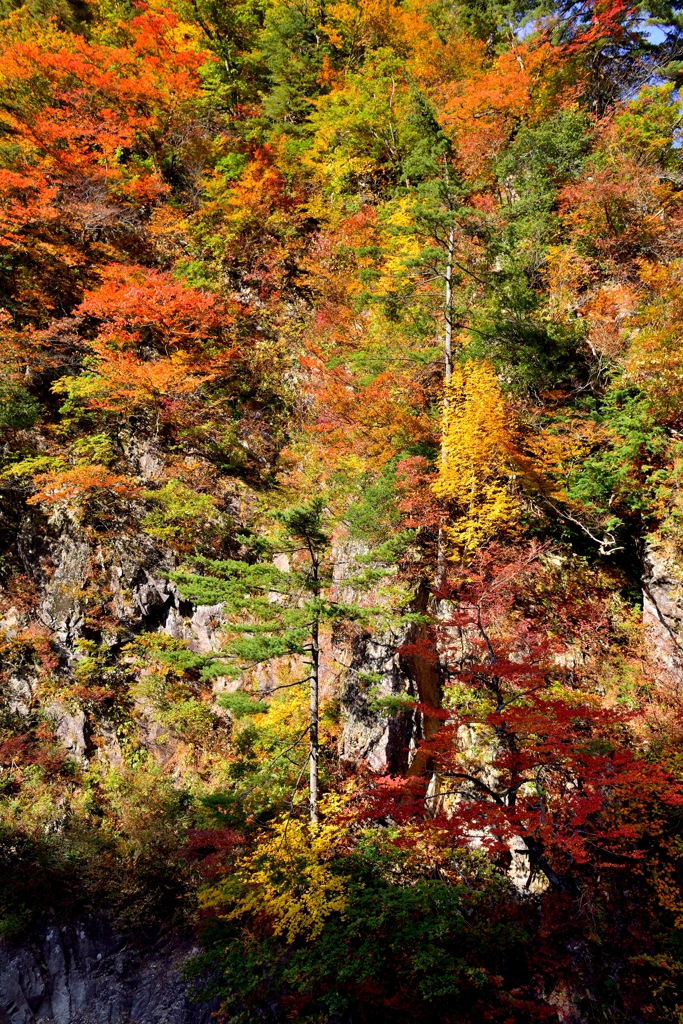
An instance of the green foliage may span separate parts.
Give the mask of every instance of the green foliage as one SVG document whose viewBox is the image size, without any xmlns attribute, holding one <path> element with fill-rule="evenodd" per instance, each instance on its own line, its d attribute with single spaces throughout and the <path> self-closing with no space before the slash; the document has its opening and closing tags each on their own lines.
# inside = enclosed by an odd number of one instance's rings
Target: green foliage
<svg viewBox="0 0 683 1024">
<path fill-rule="evenodd" d="M 318 606 L 314 599 L 298 607 L 298 594 L 306 581 L 304 576 L 284 572 L 271 563 L 258 563 L 251 565 L 240 561 L 196 559 L 194 564 L 207 575 L 179 571 L 171 576 L 184 599 L 203 605 L 221 605 L 228 618 L 227 633 L 232 635 L 219 654 L 201 655 L 204 679 L 221 674 L 238 676 L 248 669 L 274 658 L 303 653 L 309 632 L 308 625 L 311 615 Z M 253 621 L 248 625 L 231 621 L 237 614 Z"/>
<path fill-rule="evenodd" d="M 181 738 L 197 744 L 203 744 L 211 734 L 215 721 L 215 717 L 210 707 L 192 695 L 182 699 L 177 699 L 170 703 L 160 718 L 163 723 L 167 725 Z"/>
<path fill-rule="evenodd" d="M 34 426 L 40 415 L 40 405 L 36 398 L 22 386 L 13 382 L 0 382 L 0 430 L 27 430 Z"/>
<path fill-rule="evenodd" d="M 674 86 L 672 82 L 656 86 L 646 86 L 626 107 L 615 119 L 620 141 L 633 151 L 660 162 L 665 167 L 674 167 L 680 163 L 680 108 L 674 97 Z"/>
<path fill-rule="evenodd" d="M 368 707 L 372 710 L 392 717 L 411 709 L 418 699 L 408 694 L 393 694 L 381 695 L 373 694 L 372 689 L 369 694 Z"/>
<path fill-rule="evenodd" d="M 304 130 L 303 126 L 311 111 L 311 100 L 321 92 L 320 75 L 324 59 L 332 51 L 321 32 L 321 6 L 313 0 L 305 0 L 297 4 L 268 4 L 263 33 L 260 42 L 268 71 L 269 87 L 263 106 L 264 115 L 283 126 L 285 131 L 296 134 Z"/>
<path fill-rule="evenodd" d="M 379 1021 L 420 1019 L 427 1012 L 431 1020 L 448 1019 L 448 1008 L 456 1001 L 461 1008 L 474 1008 L 485 995 L 491 976 L 499 972 L 510 950 L 524 941 L 524 934 L 515 920 L 496 920 L 496 913 L 505 902 L 506 884 L 482 865 L 477 890 L 417 876 L 407 884 L 405 855 L 368 835 L 351 856 L 332 860 L 332 868 L 343 884 L 347 899 L 345 911 L 329 914 L 314 942 L 299 942 L 292 948 L 260 929 L 248 937 L 225 921 L 211 920 L 203 931 L 207 952 L 192 963 L 188 971 L 201 995 L 220 997 L 228 1021 L 257 1022 L 266 1006 L 295 1000 L 307 1018 L 328 1022 L 362 1012 Z"/>
<path fill-rule="evenodd" d="M 289 538 L 302 542 L 311 554 L 318 551 L 322 552 L 329 546 L 330 540 L 328 532 L 324 529 L 325 515 L 325 502 L 323 498 L 315 497 L 308 504 L 295 505 L 279 514 L 279 518 Z"/>
<path fill-rule="evenodd" d="M 562 225 L 557 212 L 558 189 L 581 174 L 591 141 L 590 122 L 585 112 L 574 105 L 532 127 L 524 124 L 497 160 L 497 171 L 504 198 L 501 229 L 491 240 L 490 254 L 495 270 L 484 300 L 473 319 L 467 353 L 490 359 L 516 390 L 526 392 L 571 383 L 583 374 L 581 351 L 584 328 L 580 321 L 569 321 L 552 316 L 538 287 L 549 245 L 557 240 Z"/>
<path fill-rule="evenodd" d="M 624 520 L 635 516 L 647 521 L 654 515 L 658 488 L 664 485 L 668 474 L 662 469 L 662 457 L 669 444 L 666 431 L 652 415 L 647 397 L 637 390 L 617 386 L 608 392 L 597 420 L 604 428 L 608 438 L 608 444 L 600 447 L 586 458 L 572 475 L 568 494 L 587 508 L 606 518 L 606 528 L 612 530 L 624 526 Z"/>
<path fill-rule="evenodd" d="M 108 435 L 95 433 L 76 439 L 70 448 L 79 463 L 109 466 L 115 461 L 117 457 L 112 440 Z"/>
<path fill-rule="evenodd" d="M 568 386 L 582 374 L 581 342 L 584 329 L 580 321 L 566 323 L 549 317 L 544 303 L 528 278 L 525 267 L 512 266 L 501 278 L 495 290 L 491 291 L 489 299 L 472 317 L 471 338 L 462 356 L 489 359 L 500 373 L 509 379 L 510 390 L 521 394 L 540 391 L 557 385 Z"/>
<path fill-rule="evenodd" d="M 211 495 L 198 493 L 177 480 L 171 480 L 158 490 L 145 492 L 145 497 L 156 506 L 148 513 L 143 521 L 143 529 L 152 536 L 168 544 L 182 549 L 194 545 L 200 548 L 208 547 L 221 536 L 227 525 L 225 518 L 217 510 L 216 501 Z"/>
<path fill-rule="evenodd" d="M 510 40 L 510 28 L 524 26 L 532 17 L 546 12 L 547 4 L 529 0 L 522 2 L 515 0 L 460 0 L 456 8 L 459 21 L 474 37 L 494 44 L 499 51 L 508 49 Z"/>
<path fill-rule="evenodd" d="M 218 3 L 214 0 L 198 0 L 192 3 L 183 2 L 179 6 L 188 21 L 195 21 L 200 27 L 204 35 L 204 41 L 215 54 L 218 60 L 207 65 L 203 70 L 206 83 L 214 102 L 223 103 L 231 110 L 235 110 L 241 104 L 252 102 L 257 98 L 259 89 L 266 85 L 267 73 L 263 66 L 262 55 L 258 48 L 258 38 L 263 26 L 267 5 L 259 0 L 232 0 L 226 3 Z"/>
<path fill-rule="evenodd" d="M 398 529 L 401 519 L 401 514 L 396 502 L 396 475 L 395 464 L 383 468 L 382 473 L 376 480 L 361 484 L 362 496 L 350 506 L 344 515 L 352 537 L 364 540 L 369 540 L 375 544 L 385 538 L 388 532 L 393 532 Z"/>
<path fill-rule="evenodd" d="M 268 708 L 267 702 L 252 699 L 249 695 L 241 691 L 237 691 L 232 693 L 226 693 L 220 694 L 217 698 L 217 703 L 223 708 L 230 711 L 235 718 L 240 719 L 249 716 L 257 715 L 265 712 Z"/>
<path fill-rule="evenodd" d="M 590 119 L 578 106 L 567 108 L 534 126 L 522 125 L 510 145 L 506 147 L 497 162 L 498 179 L 506 192 L 505 214 L 512 227 L 511 246 L 523 238 L 539 237 L 539 241 L 559 226 L 546 218 L 556 204 L 558 187 L 577 178 L 582 171 L 591 143 Z"/>
<path fill-rule="evenodd" d="M 18 0 L 4 0 L 0 6 L 0 17 L 6 17 L 13 11 L 23 8 L 38 22 L 44 22 L 49 19 L 53 19 L 61 28 L 68 28 L 74 31 L 83 31 L 92 20 L 92 11 L 90 5 L 84 0 L 33 0 L 27 5 Z"/>
<path fill-rule="evenodd" d="M 378 177 L 398 183 L 403 161 L 416 141 L 415 136 L 419 127 L 408 115 L 412 99 L 403 77 L 400 57 L 388 49 L 380 49 L 368 57 L 361 72 L 346 76 L 344 88 L 335 90 L 319 99 L 309 120 L 315 134 L 312 144 L 312 152 L 330 190 L 356 193 L 360 182 Z"/>
<path fill-rule="evenodd" d="M 199 605 L 221 605 L 226 619 L 224 640 L 219 651 L 200 656 L 191 656 L 191 665 L 202 664 L 201 677 L 208 679 L 223 675 L 237 677 L 261 664 L 296 655 L 303 656 L 309 651 L 312 626 L 329 621 L 369 622 L 391 617 L 391 607 L 382 611 L 374 607 L 349 604 L 327 593 L 333 581 L 333 563 L 330 557 L 330 526 L 332 522 L 323 498 L 319 497 L 277 513 L 278 533 L 274 538 L 252 538 L 252 548 L 262 559 L 286 555 L 290 562 L 288 569 L 281 569 L 271 561 L 248 562 L 197 557 L 191 560 L 195 571 L 181 570 L 170 575 L 183 598 Z M 347 575 L 347 585 L 366 590 L 381 583 L 390 573 L 398 552 L 406 542 L 400 535 L 356 560 L 361 572 Z"/>
<path fill-rule="evenodd" d="M 47 908 L 58 913 L 107 905 L 121 928 L 140 928 L 153 919 L 181 922 L 186 912 L 189 874 L 183 855 L 185 833 L 192 820 L 188 794 L 177 787 L 156 768 L 148 764 L 134 769 L 93 766 L 85 773 L 75 772 L 69 785 L 60 791 L 39 773 L 15 768 L 12 800 L 0 800 L 0 861 L 0 931 L 13 937 L 30 926 Z"/>
</svg>

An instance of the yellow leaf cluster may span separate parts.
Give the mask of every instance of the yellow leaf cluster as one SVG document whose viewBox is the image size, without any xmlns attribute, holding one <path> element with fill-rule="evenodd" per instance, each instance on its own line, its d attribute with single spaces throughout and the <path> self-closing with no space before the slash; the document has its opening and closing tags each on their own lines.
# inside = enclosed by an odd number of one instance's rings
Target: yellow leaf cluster
<svg viewBox="0 0 683 1024">
<path fill-rule="evenodd" d="M 513 489 L 515 475 L 512 458 L 513 444 L 509 426 L 509 414 L 505 407 L 502 393 L 493 369 L 488 362 L 469 361 L 461 366 L 456 366 L 446 387 L 443 420 L 442 460 L 438 477 L 433 486 L 436 495 L 447 500 L 453 509 L 453 523 L 447 528 L 457 557 L 464 558 L 483 543 L 500 533 L 515 530 L 519 516 L 520 506 Z"/>
<path fill-rule="evenodd" d="M 346 903 L 344 880 L 330 869 L 330 860 L 342 837 L 343 828 L 337 824 L 311 823 L 290 819 L 278 823 L 257 845 L 254 853 L 244 858 L 237 872 L 240 885 L 233 907 L 225 916 L 230 920 L 251 916 L 268 916 L 276 935 L 285 936 L 288 944 L 298 938 L 315 939 L 321 931 L 328 916 L 335 912 L 343 913 Z"/>
</svg>

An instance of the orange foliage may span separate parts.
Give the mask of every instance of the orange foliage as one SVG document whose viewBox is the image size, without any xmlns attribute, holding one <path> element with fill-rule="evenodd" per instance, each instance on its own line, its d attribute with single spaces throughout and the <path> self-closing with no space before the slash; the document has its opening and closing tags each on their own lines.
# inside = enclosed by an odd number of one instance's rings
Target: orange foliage
<svg viewBox="0 0 683 1024">
<path fill-rule="evenodd" d="M 536 112 L 542 112 L 546 98 L 553 88 L 553 79 L 560 76 L 563 66 L 562 50 L 545 42 L 517 46 L 500 56 L 489 67 L 483 64 L 462 82 L 451 82 L 443 88 L 439 99 L 441 110 L 440 122 L 455 139 L 465 172 L 472 178 L 485 172 L 520 122 L 533 119 Z"/>
<path fill-rule="evenodd" d="M 680 194 L 670 181 L 661 181 L 657 168 L 623 152 L 617 152 L 607 166 L 592 171 L 580 181 L 566 185 L 560 194 L 560 209 L 573 236 L 582 246 L 616 262 L 622 263 L 652 251 L 653 246 L 662 251 L 680 247 L 680 230 L 683 213 Z"/>
<path fill-rule="evenodd" d="M 362 286 L 351 269 L 363 269 L 372 265 L 372 258 L 359 256 L 357 250 L 378 245 L 381 241 L 381 233 L 375 209 L 370 206 L 363 206 L 360 210 L 344 218 L 336 225 L 318 234 L 302 260 L 306 286 L 318 297 L 317 334 L 324 336 L 326 348 L 329 343 L 347 345 L 362 333 L 361 317 L 354 315 L 350 305 Z"/>
<path fill-rule="evenodd" d="M 133 199 L 151 199 L 165 189 L 155 169 L 136 168 L 136 173 L 129 176 L 117 152 L 143 142 L 154 152 L 174 120 L 174 108 L 198 92 L 198 69 L 208 56 L 199 50 L 177 45 L 178 18 L 169 10 L 162 14 L 146 11 L 129 23 L 130 45 L 114 46 L 87 41 L 81 36 L 57 32 L 51 25 L 41 34 L 11 39 L 0 53 L 0 89 L 11 89 L 21 97 L 8 115 L 8 123 L 26 158 L 36 159 L 43 173 L 50 172 L 68 181 L 84 173 L 120 186 L 124 194 L 130 188 Z"/>
<path fill-rule="evenodd" d="M 377 469 L 407 447 L 423 441 L 433 440 L 433 424 L 425 411 L 426 401 L 423 391 L 408 374 L 385 371 L 364 387 L 353 386 L 350 378 L 339 374 L 323 383 L 319 393 L 319 413 L 314 429 L 323 436 L 329 459 L 361 457 Z"/>
<path fill-rule="evenodd" d="M 637 305 L 637 294 L 633 286 L 619 283 L 605 285 L 585 303 L 582 313 L 589 318 L 590 326 L 588 341 L 594 353 L 613 358 L 622 353 L 626 344 L 624 334 Z"/>
<path fill-rule="evenodd" d="M 3 134 L 11 138 L 14 151 L 11 164 L 0 169 L 0 253 L 31 270 L 11 278 L 12 295 L 32 317 L 41 320 L 72 302 L 98 262 L 112 257 L 107 245 L 138 234 L 151 206 L 169 191 L 161 172 L 161 163 L 183 118 L 185 104 L 199 92 L 198 68 L 206 60 L 172 12 L 156 13 L 145 10 L 119 30 L 124 39 L 117 45 L 88 40 L 84 36 L 59 31 L 51 21 L 42 30 L 16 14 L 0 47 L 0 97 Z"/>
<path fill-rule="evenodd" d="M 134 266 L 112 264 L 103 271 L 101 287 L 88 293 L 77 312 L 101 320 L 102 326 L 99 336 L 101 343 L 123 349 L 134 349 L 140 345 L 153 346 L 165 350 L 197 351 L 210 343 L 221 349 L 226 341 L 225 336 L 235 324 L 236 316 L 215 294 L 191 287 L 165 273 Z"/>
<path fill-rule="evenodd" d="M 209 363 L 199 364 L 185 353 L 150 361 L 145 361 L 128 353 L 111 352 L 102 343 L 91 346 L 98 357 L 95 375 L 79 394 L 88 408 L 115 411 L 126 413 L 143 406 L 160 407 L 166 402 L 173 402 L 181 395 L 187 395 L 217 376 L 217 371 L 211 371 Z"/>
<path fill-rule="evenodd" d="M 201 385 L 233 373 L 237 364 L 237 347 L 232 338 L 237 315 L 216 295 L 189 286 L 165 273 L 113 264 L 104 271 L 101 288 L 87 294 L 77 313 L 100 321 L 100 332 L 88 347 L 87 371 L 76 377 L 63 377 L 55 384 L 53 390 L 67 394 L 82 407 L 124 413 L 146 406 L 160 410 L 175 404 L 178 398 L 195 392 Z"/>
<path fill-rule="evenodd" d="M 359 48 L 382 46 L 391 46 L 406 57 L 408 70 L 415 79 L 428 88 L 434 88 L 445 82 L 466 76 L 481 58 L 486 44 L 459 34 L 439 32 L 430 18 L 428 8 L 419 0 L 409 0 L 405 4 L 392 0 L 365 0 L 361 3 L 350 3 L 343 0 L 329 5 L 328 18 L 334 28 L 326 27 L 326 34 L 335 45 L 342 45 L 342 37 L 346 37 L 351 46 Z"/>
<path fill-rule="evenodd" d="M 661 420 L 679 423 L 683 410 L 683 356 L 680 339 L 683 328 L 683 270 L 678 261 L 667 266 L 647 263 L 642 264 L 640 276 L 650 292 L 635 322 L 638 329 L 632 333 L 631 342 L 624 362 L 628 378 L 643 387 L 653 400 L 653 410 Z"/>
<path fill-rule="evenodd" d="M 127 477 L 110 472 L 106 467 L 98 465 L 87 465 L 61 471 L 53 471 L 36 475 L 34 481 L 39 490 L 27 500 L 29 504 L 44 504 L 50 506 L 60 502 L 68 505 L 76 503 L 93 492 L 103 492 L 107 500 L 115 496 L 121 498 L 130 498 L 141 492 Z"/>
</svg>

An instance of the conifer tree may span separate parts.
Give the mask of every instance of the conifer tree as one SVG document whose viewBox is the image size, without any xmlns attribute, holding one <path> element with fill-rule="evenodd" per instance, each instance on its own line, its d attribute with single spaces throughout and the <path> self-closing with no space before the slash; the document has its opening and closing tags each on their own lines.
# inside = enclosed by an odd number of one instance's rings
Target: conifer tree
<svg viewBox="0 0 683 1024">
<path fill-rule="evenodd" d="M 319 779 L 319 705 L 321 624 L 341 620 L 378 622 L 391 614 L 388 608 L 363 607 L 337 599 L 334 592 L 331 529 L 336 523 L 321 496 L 294 506 L 278 515 L 279 534 L 274 538 L 257 537 L 248 541 L 254 561 L 193 559 L 193 571 L 178 571 L 172 577 L 184 598 L 201 605 L 221 604 L 227 620 L 225 642 L 221 649 L 207 656 L 178 651 L 172 655 L 187 667 L 200 668 L 204 679 L 224 676 L 237 678 L 258 667 L 282 658 L 303 657 L 310 674 L 286 686 L 309 684 L 309 718 L 307 730 L 309 743 L 309 807 L 311 821 L 318 821 Z M 345 585 L 365 591 L 385 577 L 404 538 L 399 537 L 358 558 L 360 573 L 345 580 Z M 221 695 L 220 704 L 240 715 L 259 712 L 265 705 L 242 692 Z M 286 568 L 280 567 L 285 556 Z"/>
<path fill-rule="evenodd" d="M 424 137 L 407 158 L 403 167 L 405 191 L 403 202 L 410 221 L 400 231 L 417 244 L 418 253 L 408 258 L 406 263 L 419 290 L 434 284 L 442 296 L 444 377 L 447 384 L 450 380 L 454 362 L 453 340 L 459 317 L 466 312 L 470 298 L 469 287 L 478 277 L 467 263 L 472 261 L 473 247 L 470 236 L 476 233 L 470 224 L 474 212 L 464 204 L 467 189 L 459 179 L 455 168 L 451 146 L 425 104 L 416 102 L 423 121 Z"/>
</svg>

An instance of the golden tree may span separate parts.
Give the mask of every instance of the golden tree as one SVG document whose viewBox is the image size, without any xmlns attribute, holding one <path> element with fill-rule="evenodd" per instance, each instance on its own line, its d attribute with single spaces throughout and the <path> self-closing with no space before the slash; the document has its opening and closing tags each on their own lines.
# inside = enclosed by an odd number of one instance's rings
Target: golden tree
<svg viewBox="0 0 683 1024">
<path fill-rule="evenodd" d="M 508 533 L 516 524 L 519 514 L 519 503 L 514 493 L 513 443 L 509 426 L 509 416 L 494 370 L 488 362 L 470 361 L 455 366 L 445 394 L 441 467 L 433 488 L 437 496 L 447 500 L 453 509 L 453 523 L 446 529 L 458 556 L 464 558 L 483 543 L 502 531 Z"/>
</svg>

